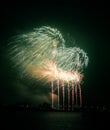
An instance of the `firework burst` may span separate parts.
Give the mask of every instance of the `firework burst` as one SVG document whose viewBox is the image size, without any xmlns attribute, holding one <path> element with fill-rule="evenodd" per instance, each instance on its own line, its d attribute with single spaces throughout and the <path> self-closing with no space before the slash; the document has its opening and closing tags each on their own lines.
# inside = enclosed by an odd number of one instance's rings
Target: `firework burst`
<svg viewBox="0 0 110 130">
<path fill-rule="evenodd" d="M 70 91 L 69 87 L 70 88 L 72 88 L 72 93 L 74 94 L 74 90 L 76 94 L 76 103 L 77 101 L 77 89 L 73 86 L 77 84 L 79 85 L 81 83 L 83 76 L 82 71 L 83 73 L 84 68 L 87 67 L 89 59 L 88 58 L 87 54 L 83 50 L 78 47 L 65 48 L 67 47 L 65 45 L 66 43 L 63 37 L 60 32 L 56 29 L 50 27 L 44 26 L 43 27 L 34 29 L 33 31 L 28 33 L 19 35 L 13 38 L 15 39 L 10 43 L 9 44 L 9 45 L 8 53 L 10 60 L 11 58 L 12 66 L 18 70 L 23 77 L 27 77 L 34 78 L 41 81 L 47 82 L 51 82 L 52 90 L 52 96 L 53 94 L 54 82 L 57 81 L 58 89 L 58 93 L 59 95 L 59 85 L 62 84 L 63 90 L 63 110 L 64 108 L 64 95 L 65 91 L 64 87 L 66 82 L 68 85 L 68 91 Z M 58 95 L 58 104 L 60 99 Z M 74 101 L 74 95 L 73 96 L 72 94 L 73 99 Z M 52 102 L 52 108 L 53 106 L 53 100 Z M 80 91 L 80 96 L 81 94 L 81 89 Z M 68 100 L 70 99 L 68 96 Z M 69 92 L 68 95 L 70 95 Z M 80 98 L 81 100 L 81 95 Z M 59 108 L 59 103 L 58 105 Z"/>
</svg>

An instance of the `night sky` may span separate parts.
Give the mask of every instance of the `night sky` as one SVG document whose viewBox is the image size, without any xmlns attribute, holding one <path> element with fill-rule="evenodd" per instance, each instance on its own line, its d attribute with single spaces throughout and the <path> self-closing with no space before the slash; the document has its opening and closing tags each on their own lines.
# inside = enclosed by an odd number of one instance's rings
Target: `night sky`
<svg viewBox="0 0 110 130">
<path fill-rule="evenodd" d="M 101 3 L 101 5 L 93 3 L 91 4 L 86 3 L 81 4 L 80 2 L 75 3 L 56 3 L 54 2 L 49 5 L 45 3 L 28 4 L 22 3 L 14 3 L 14 5 L 8 3 L 1 5 L 0 14 L 0 73 L 0 104 L 21 104 L 25 103 L 34 104 L 39 104 L 45 102 L 50 102 L 50 86 L 46 84 L 46 86 L 34 81 L 30 81 L 27 79 L 19 80 L 17 77 L 17 72 L 10 67 L 10 63 L 6 57 L 6 51 L 7 45 L 11 37 L 17 34 L 28 32 L 36 27 L 40 27 L 46 25 L 57 28 L 61 32 L 65 39 L 69 37 L 69 38 L 73 39 L 74 43 L 71 42 L 67 44 L 68 48 L 69 46 L 73 47 L 74 45 L 83 49 L 88 54 L 89 58 L 89 63 L 87 68 L 84 72 L 85 77 L 84 78 L 84 82 L 82 86 L 83 96 L 83 101 L 84 105 L 101 105 L 110 106 L 110 83 L 109 85 L 110 60 L 109 56 L 110 50 L 110 40 L 109 36 L 110 26 L 109 13 L 110 9 L 106 6 Z"/>
</svg>

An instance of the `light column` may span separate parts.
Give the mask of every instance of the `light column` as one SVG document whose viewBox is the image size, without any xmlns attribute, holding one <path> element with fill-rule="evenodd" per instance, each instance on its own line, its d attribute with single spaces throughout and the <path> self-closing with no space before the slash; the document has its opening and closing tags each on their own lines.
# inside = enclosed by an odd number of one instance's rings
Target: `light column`
<svg viewBox="0 0 110 130">
<path fill-rule="evenodd" d="M 80 84 L 79 86 L 79 90 L 80 102 L 80 107 L 82 107 L 82 90 Z"/>
<path fill-rule="evenodd" d="M 54 92 L 53 88 L 54 90 L 53 86 L 54 88 L 53 81 L 51 81 L 51 89 L 52 93 L 51 91 L 52 95 L 52 110 L 54 107 L 54 100 L 53 97 L 54 99 L 53 95 Z"/>
<path fill-rule="evenodd" d="M 59 88 L 59 80 L 57 80 L 58 93 L 58 111 L 59 109 L 60 104 L 59 106 L 60 99 L 60 95 Z"/>
<path fill-rule="evenodd" d="M 74 82 L 72 80 L 72 112 L 74 108 Z"/>
<path fill-rule="evenodd" d="M 70 108 L 70 90 L 69 81 L 68 83 L 68 112 Z"/>
<path fill-rule="evenodd" d="M 63 95 L 62 93 L 63 97 L 63 111 L 64 109 L 65 105 L 64 107 L 65 103 L 65 94 L 64 85 L 64 81 L 62 81 L 62 91 Z"/>
</svg>

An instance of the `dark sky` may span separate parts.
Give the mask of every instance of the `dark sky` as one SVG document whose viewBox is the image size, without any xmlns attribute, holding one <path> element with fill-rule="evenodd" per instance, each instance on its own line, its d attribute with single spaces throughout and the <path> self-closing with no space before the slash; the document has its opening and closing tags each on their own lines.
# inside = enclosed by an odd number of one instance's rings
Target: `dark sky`
<svg viewBox="0 0 110 130">
<path fill-rule="evenodd" d="M 32 103 L 36 104 L 44 102 L 50 102 L 50 94 L 49 96 L 50 89 L 47 89 L 47 87 L 42 86 L 34 81 L 27 82 L 18 80 L 16 77 L 16 73 L 11 71 L 9 62 L 4 57 L 7 43 L 10 38 L 18 33 L 28 32 L 34 28 L 39 26 L 46 25 L 51 26 L 59 29 L 65 37 L 69 35 L 71 38 L 75 40 L 75 45 L 85 50 L 87 53 L 90 59 L 88 67 L 85 71 L 85 75 L 84 82 L 82 86 L 83 94 L 83 101 L 85 105 L 105 105 L 110 106 L 110 86 L 109 84 L 110 60 L 109 56 L 110 42 L 109 34 L 110 28 L 109 12 L 110 10 L 108 6 L 102 3 L 98 4 L 92 3 L 93 4 L 86 3 L 81 4 L 80 2 L 74 3 L 63 3 L 59 2 L 59 3 L 54 2 L 49 5 L 46 3 L 27 4 L 23 3 L 9 3 L 1 5 L 0 16 L 0 47 L 1 51 L 0 66 L 0 104 L 11 103 Z M 74 46 L 73 43 L 68 43 L 67 47 Z"/>
</svg>

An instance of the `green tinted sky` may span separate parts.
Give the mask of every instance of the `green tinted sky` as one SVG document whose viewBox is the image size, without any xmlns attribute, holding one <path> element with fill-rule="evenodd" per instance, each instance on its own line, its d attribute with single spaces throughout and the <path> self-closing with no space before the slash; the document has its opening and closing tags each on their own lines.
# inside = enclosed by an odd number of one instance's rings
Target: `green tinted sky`
<svg viewBox="0 0 110 130">
<path fill-rule="evenodd" d="M 90 61 L 88 67 L 85 71 L 85 75 L 83 87 L 83 99 L 85 104 L 96 105 L 110 105 L 109 101 L 110 97 L 110 87 L 109 82 L 110 62 L 109 53 L 110 45 L 109 34 L 110 27 L 109 12 L 109 8 L 108 8 L 102 4 L 101 6 L 93 4 L 92 6 L 89 4 L 80 4 L 80 2 L 75 5 L 73 4 L 54 3 L 50 5 L 36 3 L 35 5 L 29 4 L 18 4 L 6 6 L 5 7 L 5 3 L 1 9 L 0 28 L 1 28 L 0 35 L 1 58 L 0 71 L 0 93 L 1 99 L 0 97 L 0 102 L 3 103 L 8 102 L 6 103 L 29 102 L 39 102 L 42 100 L 40 96 L 42 94 L 44 101 L 50 100 L 49 95 L 48 90 L 41 87 L 36 90 L 35 86 L 40 86 L 35 82 L 27 84 L 16 80 L 15 72 L 10 71 L 9 62 L 4 59 L 4 51 L 10 37 L 19 33 L 29 32 L 31 30 L 35 27 L 39 27 L 43 25 L 48 25 L 59 29 L 64 37 L 67 38 L 68 35 L 75 40 L 75 45 L 81 48 L 88 53 Z M 73 42 L 68 42 L 66 46 L 74 46 Z"/>
</svg>

